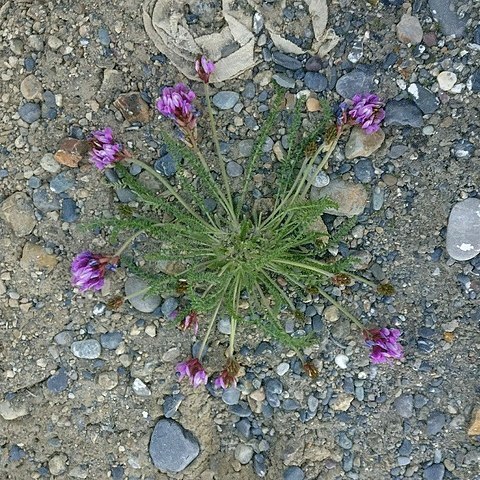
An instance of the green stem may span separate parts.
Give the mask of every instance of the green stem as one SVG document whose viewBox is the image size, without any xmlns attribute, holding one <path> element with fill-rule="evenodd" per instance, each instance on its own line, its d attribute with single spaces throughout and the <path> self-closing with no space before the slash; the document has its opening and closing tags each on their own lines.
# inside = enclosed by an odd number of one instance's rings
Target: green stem
<svg viewBox="0 0 480 480">
<path fill-rule="evenodd" d="M 143 231 L 139 231 L 130 236 L 120 247 L 115 253 L 114 256 L 120 257 L 123 252 L 124 252 L 137 236 L 138 236 L 145 232 Z"/>
<path fill-rule="evenodd" d="M 357 281 L 365 284 L 373 288 L 376 288 L 377 286 L 378 285 L 374 282 L 367 279 L 363 277 L 352 273 L 348 271 L 344 271 L 340 272 L 352 278 Z"/>
<path fill-rule="evenodd" d="M 152 288 L 149 286 L 138 291 L 134 292 L 129 295 L 124 297 L 123 300 L 130 300 L 128 299 L 134 298 L 140 295 L 148 293 L 148 291 Z"/>
<path fill-rule="evenodd" d="M 201 360 L 202 356 L 204 350 L 212 329 L 218 314 L 220 308 L 223 302 L 223 298 L 217 306 L 209 323 L 208 328 L 201 345 L 197 356 L 198 359 Z"/>
<path fill-rule="evenodd" d="M 273 263 L 278 263 L 286 265 L 312 271 L 326 276 L 330 278 L 336 275 L 333 273 L 318 267 L 318 266 L 288 260 L 279 259 L 275 259 Z"/>
<path fill-rule="evenodd" d="M 232 316 L 231 321 L 231 330 L 229 340 L 229 355 L 232 359 L 234 355 L 234 342 L 236 330 L 237 322 L 236 317 Z"/>
<path fill-rule="evenodd" d="M 319 294 L 323 296 L 325 298 L 333 305 L 337 308 L 349 319 L 354 323 L 362 330 L 366 327 L 354 316 L 345 308 L 338 302 L 332 297 L 330 295 L 320 288 L 319 289 Z"/>
</svg>

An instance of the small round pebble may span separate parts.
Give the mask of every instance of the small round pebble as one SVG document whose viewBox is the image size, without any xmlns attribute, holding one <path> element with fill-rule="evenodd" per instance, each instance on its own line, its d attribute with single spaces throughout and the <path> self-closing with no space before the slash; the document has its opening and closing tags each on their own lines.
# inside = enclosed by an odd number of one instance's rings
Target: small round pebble
<svg viewBox="0 0 480 480">
<path fill-rule="evenodd" d="M 286 480 L 303 480 L 305 479 L 305 475 L 303 471 L 300 467 L 296 466 L 290 466 L 284 471 L 283 475 L 283 479 Z"/>
</svg>

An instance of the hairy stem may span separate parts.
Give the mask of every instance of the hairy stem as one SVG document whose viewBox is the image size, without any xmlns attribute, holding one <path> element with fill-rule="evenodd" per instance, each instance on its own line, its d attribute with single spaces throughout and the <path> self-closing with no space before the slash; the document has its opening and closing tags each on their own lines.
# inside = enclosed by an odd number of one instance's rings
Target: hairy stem
<svg viewBox="0 0 480 480">
<path fill-rule="evenodd" d="M 199 350 L 197 357 L 200 361 L 204 350 L 214 324 L 221 306 L 223 302 L 223 298 L 218 304 L 213 314 L 208 326 L 207 331 L 205 335 Z"/>
</svg>

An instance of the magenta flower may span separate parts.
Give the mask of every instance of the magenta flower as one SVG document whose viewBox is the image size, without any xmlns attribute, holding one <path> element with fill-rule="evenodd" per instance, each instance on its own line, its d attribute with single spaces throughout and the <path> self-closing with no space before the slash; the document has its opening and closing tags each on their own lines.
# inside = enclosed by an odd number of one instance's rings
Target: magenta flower
<svg viewBox="0 0 480 480">
<path fill-rule="evenodd" d="M 382 328 L 382 329 L 373 328 L 364 331 L 365 342 L 367 346 L 371 348 L 370 358 L 373 363 L 382 363 L 391 362 L 392 359 L 402 359 L 404 355 L 403 353 L 403 349 L 398 340 L 401 335 L 401 331 L 397 329 Z"/>
<path fill-rule="evenodd" d="M 186 376 L 190 379 L 190 383 L 196 388 L 202 384 L 206 384 L 208 380 L 208 376 L 199 360 L 197 358 L 193 358 L 186 361 L 178 363 L 176 367 L 176 371 L 180 373 L 180 381 Z"/>
<path fill-rule="evenodd" d="M 90 143 L 92 146 L 90 153 L 90 159 L 99 170 L 103 170 L 114 163 L 122 159 L 126 156 L 122 144 L 116 143 L 113 137 L 113 133 L 111 128 L 108 127 L 103 130 L 94 131 L 90 139 Z"/>
<path fill-rule="evenodd" d="M 165 87 L 162 92 L 162 96 L 156 101 L 156 106 L 160 113 L 165 116 L 174 120 L 179 127 L 184 129 L 193 130 L 196 126 L 196 120 L 193 102 L 196 97 L 195 93 L 182 83 L 178 83 L 173 87 Z"/>
<path fill-rule="evenodd" d="M 193 328 L 195 336 L 197 334 L 198 330 L 199 323 L 198 320 L 198 314 L 194 311 L 192 311 L 180 322 L 179 327 L 181 330 L 185 331 L 190 328 Z"/>
<path fill-rule="evenodd" d="M 202 55 L 202 56 L 198 58 L 195 62 L 195 69 L 200 79 L 205 83 L 209 82 L 210 75 L 214 72 L 215 68 L 215 64 Z"/>
<path fill-rule="evenodd" d="M 226 389 L 230 387 L 236 387 L 237 381 L 236 377 L 231 375 L 228 371 L 228 369 L 225 369 L 221 371 L 219 376 L 215 379 L 214 384 L 215 388 L 221 388 Z"/>
<path fill-rule="evenodd" d="M 77 286 L 82 292 L 89 289 L 95 290 L 99 290 L 103 287 L 105 274 L 107 270 L 115 271 L 119 263 L 119 257 L 113 256 L 106 256 L 98 254 L 94 254 L 89 251 L 84 251 L 76 256 L 72 262 L 71 266 L 72 280 L 71 279 L 72 285 Z"/>
<path fill-rule="evenodd" d="M 381 122 L 385 117 L 385 112 L 383 108 L 383 103 L 376 94 L 366 93 L 364 94 L 358 94 L 353 97 L 351 106 L 348 111 L 348 117 L 354 124 L 358 124 L 368 135 L 379 130 Z"/>
</svg>

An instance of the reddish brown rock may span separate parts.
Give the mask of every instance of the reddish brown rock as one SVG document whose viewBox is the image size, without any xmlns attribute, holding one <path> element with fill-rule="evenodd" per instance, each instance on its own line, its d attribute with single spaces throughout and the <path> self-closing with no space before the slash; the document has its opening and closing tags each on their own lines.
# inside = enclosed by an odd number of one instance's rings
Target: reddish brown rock
<svg viewBox="0 0 480 480">
<path fill-rule="evenodd" d="M 140 94 L 136 92 L 125 94 L 120 95 L 114 103 L 114 105 L 122 114 L 125 119 L 131 123 L 136 122 L 145 123 L 150 120 L 151 114 L 148 104 L 142 99 Z"/>
<path fill-rule="evenodd" d="M 73 168 L 78 167 L 79 163 L 89 150 L 89 145 L 87 141 L 70 138 L 66 138 L 61 141 L 58 151 L 55 153 L 54 157 L 57 162 L 63 165 Z"/>
</svg>

